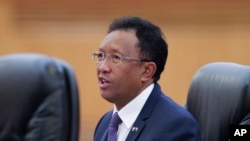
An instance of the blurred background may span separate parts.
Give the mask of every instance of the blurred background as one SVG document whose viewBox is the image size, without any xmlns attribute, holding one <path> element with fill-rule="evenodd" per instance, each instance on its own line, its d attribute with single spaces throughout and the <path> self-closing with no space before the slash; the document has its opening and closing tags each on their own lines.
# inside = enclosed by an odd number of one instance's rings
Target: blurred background
<svg viewBox="0 0 250 141">
<path fill-rule="evenodd" d="M 94 129 L 99 119 L 105 112 L 114 106 L 101 98 L 97 84 L 97 80 L 95 68 L 95 64 L 91 59 L 91 53 L 98 49 L 100 43 L 106 34 L 107 29 L 111 21 L 118 17 L 132 15 L 143 17 L 160 26 L 166 37 L 169 47 L 169 55 L 165 71 L 160 79 L 160 83 L 164 92 L 182 106 L 185 102 L 189 85 L 193 75 L 198 68 L 208 63 L 218 61 L 233 62 L 250 65 L 250 1 L 246 0 L 191 0 L 187 1 L 183 0 L 129 0 L 125 1 L 109 0 L 104 1 L 100 0 L 0 0 L 0 55 L 29 52 L 36 53 L 40 53 L 63 59 L 69 63 L 75 71 L 79 83 L 81 120 L 80 141 L 92 141 Z"/>
</svg>

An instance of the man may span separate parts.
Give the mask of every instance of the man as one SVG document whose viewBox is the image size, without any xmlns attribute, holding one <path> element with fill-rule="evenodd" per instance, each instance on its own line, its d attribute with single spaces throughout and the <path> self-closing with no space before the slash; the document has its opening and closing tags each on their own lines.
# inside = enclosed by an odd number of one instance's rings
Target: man
<svg viewBox="0 0 250 141">
<path fill-rule="evenodd" d="M 102 42 L 98 51 L 94 52 L 92 55 L 93 60 L 97 62 L 97 72 L 101 96 L 106 100 L 114 104 L 114 109 L 106 113 L 100 120 L 95 130 L 94 137 L 94 141 L 111 141 L 115 140 L 120 141 L 200 141 L 200 134 L 198 126 L 193 117 L 183 108 L 173 101 L 162 92 L 158 83 L 157 83 L 164 68 L 168 53 L 168 48 L 160 28 L 146 20 L 139 17 L 125 17 L 114 20 L 110 27 L 107 35 Z M 111 137 L 113 127 L 109 126 L 113 123 L 112 116 L 118 118 L 120 122 L 116 128 L 117 132 L 115 137 Z"/>
</svg>

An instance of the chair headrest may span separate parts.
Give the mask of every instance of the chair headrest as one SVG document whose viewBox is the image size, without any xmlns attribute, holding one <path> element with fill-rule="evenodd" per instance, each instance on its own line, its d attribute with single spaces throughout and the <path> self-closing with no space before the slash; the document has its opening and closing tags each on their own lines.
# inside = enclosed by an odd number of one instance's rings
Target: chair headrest
<svg viewBox="0 0 250 141">
<path fill-rule="evenodd" d="M 229 138 L 228 132 L 230 124 L 239 124 L 244 117 L 250 112 L 250 67 L 234 63 L 226 62 L 214 62 L 216 63 L 211 63 L 204 66 L 197 71 L 192 79 L 188 94 L 187 103 L 187 108 L 194 116 L 198 121 L 201 127 L 203 133 L 206 137 L 210 135 L 211 136 L 219 137 L 221 141 Z M 209 140 L 217 141 L 210 138 Z"/>
<path fill-rule="evenodd" d="M 40 54 L 25 53 L 23 54 L 11 54 L 0 57 L 0 140 L 11 140 L 14 138 L 22 141 L 24 137 L 28 137 L 28 140 L 33 140 L 34 134 L 39 134 L 39 139 L 44 140 L 46 140 L 52 136 L 56 138 L 63 138 L 59 140 L 75 141 L 78 137 L 78 114 L 78 92 L 76 79 L 73 71 L 69 65 L 62 60 L 44 55 Z M 40 134 L 36 132 L 41 130 L 48 131 L 46 132 L 42 132 Z M 39 127 L 43 127 L 47 128 L 48 125 L 51 129 L 44 129 Z M 41 134 L 46 134 L 42 138 Z M 44 123 L 41 125 L 37 123 Z M 58 134 L 54 134 L 55 131 Z M 52 123 L 55 125 L 50 125 Z"/>
</svg>

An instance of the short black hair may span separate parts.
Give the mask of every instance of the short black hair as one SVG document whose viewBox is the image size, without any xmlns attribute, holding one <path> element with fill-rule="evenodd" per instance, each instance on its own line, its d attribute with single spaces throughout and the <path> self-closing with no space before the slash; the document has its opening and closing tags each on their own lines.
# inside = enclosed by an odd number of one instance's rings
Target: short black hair
<svg viewBox="0 0 250 141">
<path fill-rule="evenodd" d="M 168 47 L 167 43 L 164 38 L 164 35 L 159 27 L 155 25 L 147 20 L 139 17 L 133 16 L 127 16 L 125 17 L 119 18 L 114 20 L 111 24 L 109 28 L 108 33 L 109 33 L 116 30 L 131 30 L 129 29 L 135 30 L 135 33 L 139 41 L 138 47 L 140 48 L 140 54 L 138 55 L 144 59 L 150 60 L 156 64 L 157 68 L 156 72 L 153 77 L 155 83 L 156 82 L 160 79 L 160 76 L 163 71 L 164 70 L 167 59 L 168 53 Z"/>
</svg>

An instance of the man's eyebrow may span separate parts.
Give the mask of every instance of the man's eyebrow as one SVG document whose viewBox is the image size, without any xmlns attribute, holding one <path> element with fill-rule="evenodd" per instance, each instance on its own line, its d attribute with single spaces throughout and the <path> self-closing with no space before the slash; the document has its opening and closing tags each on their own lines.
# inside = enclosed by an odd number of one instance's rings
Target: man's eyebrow
<svg viewBox="0 0 250 141">
<path fill-rule="evenodd" d="M 109 50 L 110 52 L 108 53 L 114 53 L 125 54 L 120 50 L 122 49 L 119 49 L 113 48 Z M 97 51 L 104 52 L 105 54 L 105 50 L 103 48 L 99 48 L 99 50 Z"/>
</svg>

